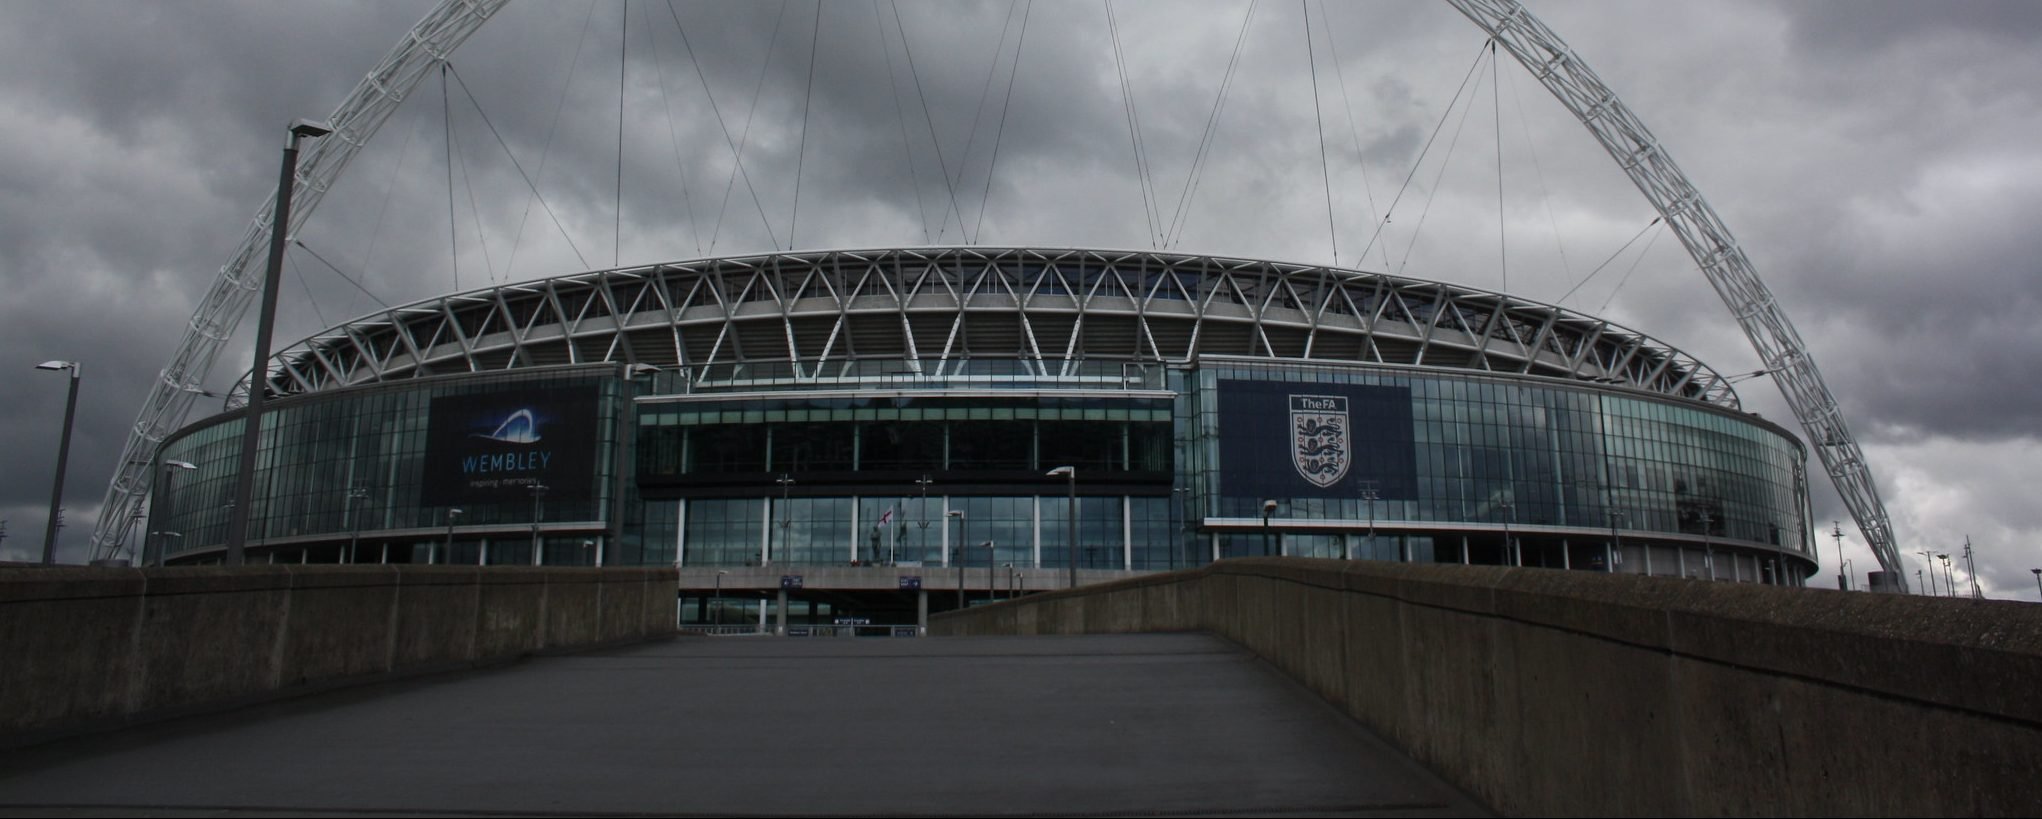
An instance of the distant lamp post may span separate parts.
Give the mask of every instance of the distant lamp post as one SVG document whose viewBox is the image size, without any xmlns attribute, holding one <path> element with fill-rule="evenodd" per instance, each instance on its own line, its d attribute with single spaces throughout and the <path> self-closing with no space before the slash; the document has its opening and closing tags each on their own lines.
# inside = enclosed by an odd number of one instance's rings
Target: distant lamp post
<svg viewBox="0 0 2042 819">
<path fill-rule="evenodd" d="M 1848 581 L 1843 569 L 1846 562 L 1841 553 L 1841 541 L 1844 535 L 1840 528 L 1840 522 L 1833 520 L 1833 527 L 1832 536 L 1836 544 L 1839 563 L 1838 586 L 1839 590 L 1848 590 Z"/>
<path fill-rule="evenodd" d="M 2035 575 L 2038 585 L 2038 593 L 2042 593 L 2042 568 L 2035 568 L 2030 570 Z"/>
<path fill-rule="evenodd" d="M 988 603 L 998 599 L 996 591 L 997 589 L 995 575 L 995 542 L 989 539 L 982 544 L 986 551 L 987 557 Z"/>
<path fill-rule="evenodd" d="M 1944 553 L 1937 553 L 1936 558 L 1943 563 L 1945 574 L 1945 581 L 1944 588 L 1947 596 L 1954 598 L 1955 594 L 1954 575 L 1951 569 L 1950 555 Z"/>
<path fill-rule="evenodd" d="M 62 497 L 80 375 L 80 363 L 73 361 L 48 361 L 36 365 L 36 369 L 53 371 L 68 370 L 70 374 L 66 407 L 53 486 L 41 563 L 45 565 L 54 565 L 55 549 L 62 512 Z"/>
<path fill-rule="evenodd" d="M 775 481 L 782 489 L 781 518 L 779 523 L 780 533 L 780 546 L 783 562 L 792 562 L 787 556 L 791 554 L 791 517 L 790 500 L 791 486 L 796 482 L 789 474 L 783 473 Z M 761 562 L 765 565 L 772 565 L 774 540 L 769 531 L 766 552 Z"/>
<path fill-rule="evenodd" d="M 542 517 L 543 504 L 543 498 L 548 489 L 545 484 L 536 482 L 528 487 L 533 500 L 533 510 L 531 528 L 532 552 L 531 565 L 540 565 L 541 561 L 542 543 L 540 526 Z"/>
<path fill-rule="evenodd" d="M 464 510 L 460 508 L 448 508 L 446 515 L 445 562 L 452 563 L 454 529 L 457 519 L 464 514 Z M 440 562 L 438 555 L 429 555 L 429 564 Z"/>
<path fill-rule="evenodd" d="M 720 627 L 721 623 L 721 585 L 722 577 L 729 573 L 725 570 L 716 570 L 715 575 L 715 591 L 712 608 L 713 625 Z"/>
<path fill-rule="evenodd" d="M 1068 501 L 1067 518 L 1068 531 L 1067 550 L 1068 565 L 1067 570 L 1067 588 L 1076 588 L 1077 550 L 1077 506 L 1075 496 L 1075 466 L 1059 466 L 1048 472 L 1047 477 L 1065 477 L 1067 481 L 1067 497 Z"/>
<path fill-rule="evenodd" d="M 1935 561 L 1932 553 L 1925 551 L 1918 551 L 1917 554 L 1922 556 L 1928 568 L 1929 592 L 1931 596 L 1940 596 L 1940 583 L 1935 571 Z"/>
<path fill-rule="evenodd" d="M 354 562 L 358 549 L 359 533 L 361 528 L 360 513 L 360 504 L 368 498 L 367 488 L 355 487 L 349 489 L 346 497 L 348 505 L 351 528 L 351 535 L 347 562 Z"/>
<path fill-rule="evenodd" d="M 1522 567 L 1523 563 L 1521 554 L 1514 541 L 1511 530 L 1512 519 L 1514 515 L 1514 502 L 1507 497 L 1498 503 L 1499 508 L 1506 514 L 1503 521 L 1506 551 L 1511 557 L 1514 565 Z"/>
<path fill-rule="evenodd" d="M 294 190 L 299 144 L 302 139 L 322 137 L 332 132 L 328 125 L 300 119 L 291 124 L 286 148 L 283 153 L 270 229 L 270 238 L 252 368 L 249 372 L 247 402 L 242 414 L 242 429 L 233 512 L 228 522 L 225 561 L 227 565 L 239 566 L 244 563 L 249 516 L 252 511 L 257 454 L 266 389 L 266 379 L 282 264 L 289 232 L 291 199 Z"/>
<path fill-rule="evenodd" d="M 1845 559 L 1840 567 L 1841 589 L 1847 591 L 1853 590 L 1852 576 L 1851 572 L 1852 560 Z"/>
<path fill-rule="evenodd" d="M 1366 503 L 1368 515 L 1367 541 L 1369 552 L 1369 559 L 1375 559 L 1375 503 L 1379 496 L 1375 481 L 1363 481 L 1360 496 Z"/>
<path fill-rule="evenodd" d="M 1278 502 L 1272 499 L 1264 499 L 1261 504 L 1264 556 L 1273 556 L 1271 536 L 1271 517 L 1278 508 Z"/>
<path fill-rule="evenodd" d="M 928 490 L 933 481 L 929 474 L 925 474 L 915 481 L 921 492 L 921 502 L 918 514 L 918 544 L 920 555 L 918 560 L 926 562 L 928 556 L 926 530 L 930 523 L 927 513 Z"/>
<path fill-rule="evenodd" d="M 957 606 L 961 611 L 965 606 L 964 586 L 965 582 L 965 553 L 966 513 L 962 510 L 951 510 L 946 514 L 958 520 L 958 536 L 956 553 L 954 557 L 957 565 L 958 574 L 957 585 Z"/>
<path fill-rule="evenodd" d="M 175 510 L 174 485 L 174 477 L 180 472 L 195 471 L 197 466 L 187 461 L 175 460 L 164 460 L 162 464 L 164 482 L 163 491 L 163 505 L 160 516 L 166 523 L 170 520 Z M 164 565 L 169 545 L 167 541 L 159 539 L 156 565 Z M 151 535 L 178 536 L 181 540 L 181 535 L 173 531 L 162 530 Z"/>
</svg>

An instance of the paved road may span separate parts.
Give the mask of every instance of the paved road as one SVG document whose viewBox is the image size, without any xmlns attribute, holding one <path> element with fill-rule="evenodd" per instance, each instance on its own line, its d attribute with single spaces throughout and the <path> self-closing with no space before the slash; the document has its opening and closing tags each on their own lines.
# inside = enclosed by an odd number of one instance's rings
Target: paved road
<svg viewBox="0 0 2042 819">
<path fill-rule="evenodd" d="M 0 815 L 476 814 L 917 815 L 1467 815 L 1482 809 L 1259 660 L 1223 640 L 1201 634 L 1017 638 L 847 639 L 691 638 L 617 651 L 532 659 L 509 667 L 349 691 L 43 747 L 0 758 Z"/>
</svg>

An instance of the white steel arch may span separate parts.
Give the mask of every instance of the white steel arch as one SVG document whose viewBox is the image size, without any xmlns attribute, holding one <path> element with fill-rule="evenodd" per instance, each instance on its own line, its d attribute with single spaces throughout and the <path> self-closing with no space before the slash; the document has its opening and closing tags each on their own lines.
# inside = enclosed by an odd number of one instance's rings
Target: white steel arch
<svg viewBox="0 0 2042 819">
<path fill-rule="evenodd" d="M 1903 592 L 1908 589 L 1889 520 L 1861 449 L 1849 431 L 1840 408 L 1795 329 L 1730 232 L 1645 125 L 1554 32 L 1514 0 L 1447 0 L 1527 68 L 1594 136 L 1670 226 L 1738 322 L 1795 413 L 1843 499 L 1890 580 Z"/>
<path fill-rule="evenodd" d="M 1863 455 L 1800 337 L 1726 227 L 1645 126 L 1601 79 L 1552 31 L 1515 0 L 1445 0 L 1504 47 L 1583 123 L 1670 225 L 1737 320 L 1792 407 L 1878 560 L 1901 590 L 1906 588 L 1890 524 Z M 200 383 L 262 282 L 249 266 L 269 241 L 269 204 L 265 204 L 197 311 L 171 363 L 162 372 L 139 416 L 101 509 L 93 538 L 96 555 L 109 556 L 118 550 L 154 479 L 152 467 L 160 441 L 182 424 Z M 293 231 L 308 218 L 333 180 L 413 88 L 508 0 L 444 0 L 361 82 L 329 119 L 336 133 L 314 145 L 300 165 L 294 196 L 299 205 L 287 230 Z"/>
</svg>

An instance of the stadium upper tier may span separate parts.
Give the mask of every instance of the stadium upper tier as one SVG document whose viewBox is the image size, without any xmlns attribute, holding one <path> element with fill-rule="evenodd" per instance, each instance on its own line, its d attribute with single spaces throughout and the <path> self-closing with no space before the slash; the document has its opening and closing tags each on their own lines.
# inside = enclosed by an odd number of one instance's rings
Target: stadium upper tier
<svg viewBox="0 0 2042 819">
<path fill-rule="evenodd" d="M 1523 374 L 1616 385 L 1736 409 L 1739 399 L 1724 377 L 1676 348 L 1600 318 L 1491 291 L 1350 269 L 1169 252 L 1039 248 L 919 247 L 770 253 L 653 264 L 574 274 L 436 297 L 371 314 L 295 343 L 273 358 L 268 376 L 274 396 L 398 379 L 604 361 L 657 366 L 690 381 L 728 381 L 741 371 L 771 371 L 796 380 L 871 374 L 874 365 L 905 379 L 945 377 L 974 359 L 1019 361 L 1034 374 L 1050 380 L 1107 362 L 1170 363 L 1214 355 L 1352 362 Z"/>
</svg>

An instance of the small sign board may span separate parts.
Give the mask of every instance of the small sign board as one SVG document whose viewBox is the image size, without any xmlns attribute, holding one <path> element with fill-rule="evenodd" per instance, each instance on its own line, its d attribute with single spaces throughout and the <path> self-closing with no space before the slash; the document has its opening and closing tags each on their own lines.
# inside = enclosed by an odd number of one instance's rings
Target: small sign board
<svg viewBox="0 0 2042 819">
<path fill-rule="evenodd" d="M 833 619 L 834 625 L 847 626 L 864 626 L 871 625 L 871 621 L 869 617 L 852 616 L 840 616 Z"/>
<path fill-rule="evenodd" d="M 786 636 L 791 637 L 811 637 L 811 629 L 806 627 L 790 627 L 786 628 Z"/>
<path fill-rule="evenodd" d="M 919 627 L 915 626 L 893 626 L 892 631 L 892 637 L 919 637 Z"/>
<path fill-rule="evenodd" d="M 803 588 L 803 575 L 783 575 L 780 579 L 780 588 L 785 589 L 797 590 Z"/>
<path fill-rule="evenodd" d="M 898 578 L 899 582 L 899 589 L 902 591 L 909 591 L 920 590 L 922 587 L 922 578 L 919 576 L 902 576 Z"/>
</svg>

